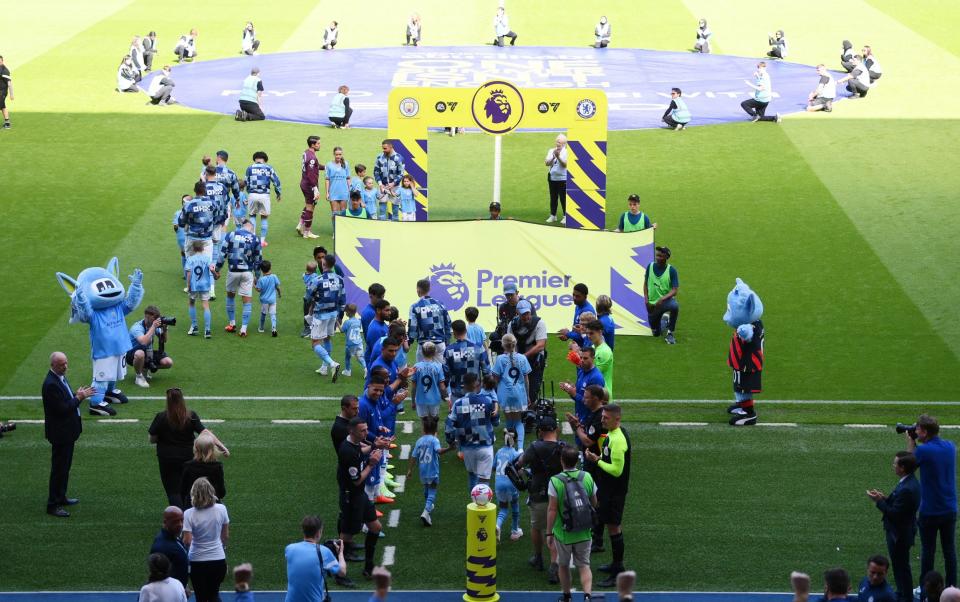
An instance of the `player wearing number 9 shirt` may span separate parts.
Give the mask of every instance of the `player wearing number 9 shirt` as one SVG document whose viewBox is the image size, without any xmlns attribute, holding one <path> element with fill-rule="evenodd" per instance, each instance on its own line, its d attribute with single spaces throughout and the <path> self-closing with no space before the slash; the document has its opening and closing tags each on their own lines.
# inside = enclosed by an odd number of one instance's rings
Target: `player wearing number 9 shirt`
<svg viewBox="0 0 960 602">
<path fill-rule="evenodd" d="M 428 341 L 422 345 L 421 352 L 424 356 L 423 360 L 415 364 L 414 405 L 418 415 L 421 419 L 427 416 L 438 417 L 441 398 L 446 396 L 446 382 L 444 372 L 444 366 L 436 359 L 437 345 Z"/>
<path fill-rule="evenodd" d="M 507 428 L 517 433 L 517 441 L 519 448 L 523 449 L 525 431 L 521 413 L 528 407 L 528 376 L 532 370 L 526 355 L 516 352 L 517 340 L 513 334 L 508 333 L 503 336 L 501 342 L 505 353 L 498 355 L 492 371 L 498 378 L 497 394 L 501 407 L 505 414 Z"/>
</svg>

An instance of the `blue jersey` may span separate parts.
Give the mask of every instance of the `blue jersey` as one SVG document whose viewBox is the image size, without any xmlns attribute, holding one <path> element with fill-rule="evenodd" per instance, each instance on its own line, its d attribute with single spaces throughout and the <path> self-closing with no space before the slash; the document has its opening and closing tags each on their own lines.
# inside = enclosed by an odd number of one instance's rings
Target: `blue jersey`
<svg viewBox="0 0 960 602">
<path fill-rule="evenodd" d="M 368 189 L 364 188 L 361 191 L 361 196 L 365 208 L 373 220 L 378 214 L 378 204 L 379 188 Z"/>
<path fill-rule="evenodd" d="M 386 386 L 384 392 L 379 401 L 382 424 L 387 430 L 385 434 L 390 437 L 395 434 L 396 419 L 397 413 L 397 408 L 394 399 L 395 392 L 390 386 Z"/>
<path fill-rule="evenodd" d="M 587 312 L 592 313 L 596 316 L 596 310 L 590 302 L 585 300 L 582 305 L 575 305 L 573 323 L 574 327 L 579 324 L 580 316 L 582 313 Z"/>
<path fill-rule="evenodd" d="M 369 384 L 374 368 L 378 367 L 382 367 L 386 369 L 388 373 L 388 384 L 394 382 L 398 377 L 398 372 L 400 368 L 399 362 L 396 359 L 387 363 L 383 356 L 378 354 L 379 355 L 374 356 L 372 361 L 368 364 L 368 372 L 365 384 Z"/>
<path fill-rule="evenodd" d="M 108 308 L 95 310 L 91 313 L 89 334 L 91 346 L 91 352 L 93 360 L 114 356 L 124 355 L 131 348 L 130 339 L 125 321 L 125 316 L 128 312 L 125 302 Z"/>
<path fill-rule="evenodd" d="M 341 323 L 341 331 L 345 333 L 346 341 L 346 347 L 348 351 L 363 347 L 363 334 L 360 319 L 355 316 Z"/>
<path fill-rule="evenodd" d="M 511 464 L 522 455 L 516 448 L 505 446 L 498 450 L 495 456 L 495 464 L 496 470 L 495 487 L 496 491 L 516 492 L 516 488 L 506 475 L 506 467 Z"/>
<path fill-rule="evenodd" d="M 440 440 L 433 434 L 421 436 L 416 442 L 411 452 L 411 457 L 415 457 L 418 463 L 421 482 L 425 484 L 438 482 L 440 469 L 439 454 L 441 447 Z"/>
<path fill-rule="evenodd" d="M 211 261 L 210 257 L 202 254 L 196 254 L 187 258 L 185 263 L 184 270 L 188 275 L 189 283 L 189 291 L 196 293 L 209 292 L 213 283 L 213 276 L 210 267 Z"/>
<path fill-rule="evenodd" d="M 176 211 L 173 216 L 172 225 L 176 227 L 175 233 L 178 246 L 182 251 L 185 247 L 185 232 L 184 228 L 179 227 L 180 222 L 183 211 L 182 208 Z"/>
<path fill-rule="evenodd" d="M 373 349 L 382 338 L 388 335 L 389 326 L 384 322 L 373 319 L 368 324 L 366 331 L 366 362 L 368 367 L 376 357 L 373 353 Z"/>
<path fill-rule="evenodd" d="M 492 372 L 499 377 L 497 391 L 500 402 L 506 411 L 518 411 L 527 406 L 528 400 L 525 376 L 530 373 L 532 369 L 526 356 L 515 352 L 510 354 L 504 353 L 498 355 Z"/>
<path fill-rule="evenodd" d="M 583 401 L 584 392 L 587 386 L 594 385 L 605 387 L 606 385 L 603 375 L 598 368 L 594 367 L 588 371 L 578 368 L 577 373 L 576 388 L 574 397 L 575 407 L 575 413 L 578 419 L 585 424 L 587 423 L 591 412 Z"/>
<path fill-rule="evenodd" d="M 493 416 L 494 404 L 488 397 L 478 394 L 470 394 L 455 401 L 446 419 L 445 428 L 445 435 L 448 442 L 452 443 L 456 442 L 461 448 L 492 447 L 495 440 L 494 426 L 499 425 L 499 415 Z"/>
<path fill-rule="evenodd" d="M 414 376 L 415 384 L 415 400 L 417 404 L 429 407 L 439 406 L 441 398 L 441 394 L 439 386 L 440 382 L 445 381 L 443 366 L 439 362 L 433 361 L 423 361 L 415 364 L 416 371 Z"/>
<path fill-rule="evenodd" d="M 209 240 L 212 236 L 214 225 L 214 205 L 212 200 L 206 197 L 197 197 L 187 202 L 182 209 L 179 224 L 183 230 L 186 238 L 197 240 Z"/>
<path fill-rule="evenodd" d="M 355 191 L 359 191 L 360 193 L 364 189 L 363 182 L 360 176 L 356 176 L 351 179 L 349 188 L 351 193 Z"/>
<path fill-rule="evenodd" d="M 611 314 L 604 314 L 598 318 L 603 325 L 603 334 L 604 340 L 609 347 L 613 350 L 614 346 L 616 326 L 612 317 Z"/>
<path fill-rule="evenodd" d="M 398 189 L 400 202 L 400 209 L 402 213 L 416 213 L 416 204 L 414 196 L 414 188 L 409 188 L 401 187 Z"/>
<path fill-rule="evenodd" d="M 249 205 L 247 192 L 244 191 L 240 193 L 239 198 L 234 200 L 232 206 L 233 217 L 235 222 L 239 222 L 239 220 L 248 216 L 248 209 Z"/>
<path fill-rule="evenodd" d="M 131 348 L 135 350 L 140 349 L 144 350 L 151 349 L 153 344 L 153 338 L 145 344 L 141 344 L 138 339 L 146 334 L 148 327 L 146 327 L 143 320 L 138 320 L 129 328 L 129 335 Z"/>
<path fill-rule="evenodd" d="M 325 592 L 324 575 L 336 575 L 339 570 L 339 561 L 327 547 L 307 541 L 288 544 L 285 549 L 287 584 L 287 591 L 283 602 L 300 602 L 318 600 L 322 600 Z"/>
<path fill-rule="evenodd" d="M 304 299 L 307 300 L 311 299 L 312 293 L 313 288 L 315 287 L 316 283 L 319 278 L 319 274 L 315 272 L 313 273 L 304 273 L 302 277 L 305 288 Z"/>
<path fill-rule="evenodd" d="M 261 241 L 255 234 L 244 229 L 238 229 L 227 234 L 222 241 L 217 265 L 218 271 L 226 261 L 231 272 L 239 272 L 258 271 L 262 259 L 261 254 Z"/>
<path fill-rule="evenodd" d="M 260 292 L 260 302 L 263 304 L 275 304 L 277 301 L 277 294 L 280 284 L 279 278 L 274 274 L 262 275 L 257 282 L 257 288 Z"/>
<path fill-rule="evenodd" d="M 450 339 L 451 321 L 447 310 L 441 303 L 428 295 L 421 298 L 410 306 L 408 326 L 408 340 L 412 343 L 416 341 L 424 342 L 445 343 Z"/>
<path fill-rule="evenodd" d="M 341 165 L 331 161 L 326 164 L 326 178 L 329 183 L 329 187 L 328 196 L 330 201 L 349 201 L 349 194 L 348 179 L 350 175 L 349 165 L 346 161 Z"/>
<path fill-rule="evenodd" d="M 475 323 L 467 323 L 467 340 L 468 340 L 477 345 L 483 347 L 486 339 L 486 335 L 484 329 L 479 325 Z"/>
<path fill-rule="evenodd" d="M 216 165 L 216 181 L 222 183 L 227 189 L 229 193 L 234 199 L 238 199 L 240 194 L 239 181 L 235 172 L 225 165 Z"/>
<path fill-rule="evenodd" d="M 375 318 L 376 312 L 372 305 L 368 303 L 361 311 L 360 315 L 361 325 L 363 329 L 365 340 L 369 323 Z"/>
<path fill-rule="evenodd" d="M 312 290 L 313 308 L 313 315 L 319 318 L 324 318 L 341 314 L 346 303 L 345 290 L 342 278 L 332 271 L 323 273 L 316 281 Z"/>
<path fill-rule="evenodd" d="M 272 183 L 277 196 L 281 197 L 281 183 L 278 175 L 270 164 L 255 162 L 246 169 L 245 176 L 247 183 L 247 189 L 250 193 L 261 194 L 269 194 Z"/>
<path fill-rule="evenodd" d="M 230 195 L 228 187 L 220 181 L 204 181 L 206 196 L 213 201 L 214 211 L 214 224 L 224 224 L 228 215 L 228 209 L 230 201 Z"/>
<path fill-rule="evenodd" d="M 456 341 L 446 347 L 444 354 L 448 385 L 451 389 L 452 397 L 460 397 L 463 393 L 463 380 L 465 375 L 469 373 L 478 374 L 478 379 L 482 381 L 483 375 L 490 369 L 485 350 L 466 339 Z"/>
</svg>

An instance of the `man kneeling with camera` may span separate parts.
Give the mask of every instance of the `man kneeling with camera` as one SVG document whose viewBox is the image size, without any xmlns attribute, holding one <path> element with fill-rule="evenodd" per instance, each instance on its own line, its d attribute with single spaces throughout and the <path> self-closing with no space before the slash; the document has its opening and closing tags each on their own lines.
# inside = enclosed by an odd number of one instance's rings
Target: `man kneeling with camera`
<svg viewBox="0 0 960 602">
<path fill-rule="evenodd" d="M 131 326 L 129 331 L 131 339 L 132 349 L 126 353 L 126 363 L 133 366 L 136 372 L 135 383 L 139 387 L 148 388 L 150 375 L 160 369 L 170 369 L 173 365 L 173 360 L 165 353 L 166 331 L 167 327 L 176 325 L 176 318 L 162 316 L 159 309 L 155 306 L 151 305 L 144 310 L 144 318 Z M 159 342 L 157 348 L 153 347 L 155 337 Z"/>
</svg>

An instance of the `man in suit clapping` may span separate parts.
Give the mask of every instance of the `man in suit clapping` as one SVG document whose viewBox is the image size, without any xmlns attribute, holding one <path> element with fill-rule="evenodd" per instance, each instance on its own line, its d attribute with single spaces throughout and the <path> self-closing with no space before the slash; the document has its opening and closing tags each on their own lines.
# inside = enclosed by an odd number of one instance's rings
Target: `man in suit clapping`
<svg viewBox="0 0 960 602">
<path fill-rule="evenodd" d="M 917 467 L 917 460 L 912 452 L 902 451 L 896 454 L 893 464 L 894 471 L 900 480 L 889 496 L 876 489 L 867 490 L 867 494 L 876 504 L 882 515 L 888 550 L 891 560 L 897 591 L 898 602 L 908 602 L 913 600 L 913 584 L 909 550 L 914 544 L 917 527 L 916 514 L 919 507 L 921 495 L 920 485 L 914 474 Z"/>
</svg>

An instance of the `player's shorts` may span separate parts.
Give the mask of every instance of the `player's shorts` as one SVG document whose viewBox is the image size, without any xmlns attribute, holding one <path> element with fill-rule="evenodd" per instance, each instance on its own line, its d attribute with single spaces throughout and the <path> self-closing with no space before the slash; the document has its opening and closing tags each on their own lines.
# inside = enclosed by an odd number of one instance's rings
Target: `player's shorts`
<svg viewBox="0 0 960 602">
<path fill-rule="evenodd" d="M 197 300 L 204 301 L 210 301 L 210 290 L 206 291 L 190 291 L 188 295 L 190 300 L 197 301 Z"/>
<path fill-rule="evenodd" d="M 228 293 L 238 293 L 242 296 L 248 297 L 252 296 L 253 286 L 253 273 L 248 271 L 243 272 L 228 272 L 226 284 L 226 289 Z"/>
<path fill-rule="evenodd" d="M 761 380 L 761 376 L 762 372 L 742 372 L 733 370 L 733 389 L 735 393 L 758 393 L 762 391 Z"/>
<path fill-rule="evenodd" d="M 127 364 L 125 355 L 118 355 L 93 360 L 93 381 L 107 382 L 122 381 L 126 374 L 126 368 Z"/>
<path fill-rule="evenodd" d="M 429 416 L 435 417 L 439 417 L 439 404 L 426 404 L 416 403 L 416 411 L 419 418 L 423 418 Z"/>
<path fill-rule="evenodd" d="M 271 213 L 271 197 L 269 193 L 249 193 L 248 198 L 248 215 L 257 215 L 255 214 L 268 215 Z"/>
<path fill-rule="evenodd" d="M 584 541 L 570 544 L 564 544 L 556 541 L 557 561 L 560 566 L 569 566 L 572 557 L 574 566 L 581 567 L 590 565 L 590 555 L 592 542 L 589 539 Z"/>
<path fill-rule="evenodd" d="M 261 313 L 265 315 L 276 315 L 276 303 L 272 303 L 268 304 L 261 303 Z"/>
<path fill-rule="evenodd" d="M 810 104 L 812 106 L 822 106 L 827 107 L 832 106 L 834 99 L 820 97 L 816 97 Z"/>
<path fill-rule="evenodd" d="M 475 447 L 463 448 L 464 464 L 467 471 L 475 474 L 482 479 L 489 480 L 493 469 L 494 455 L 492 446 L 484 446 L 482 447 Z"/>
<path fill-rule="evenodd" d="M 501 410 L 506 413 L 519 413 L 524 411 L 527 409 L 528 401 L 525 391 L 522 389 L 515 389 L 517 394 L 510 395 L 505 397 L 501 405 Z"/>
<path fill-rule="evenodd" d="M 133 348 L 125 353 L 125 361 L 127 365 L 132 365 L 134 361 L 134 357 L 137 351 L 143 351 L 145 356 L 145 361 L 149 359 L 153 355 L 153 350 L 149 349 Z"/>
<path fill-rule="evenodd" d="M 618 525 L 622 524 L 622 519 L 626 498 L 626 494 L 604 494 L 605 488 L 598 488 L 598 516 L 601 523 L 607 525 Z"/>
<path fill-rule="evenodd" d="M 213 243 L 218 243 L 222 240 L 224 227 L 223 224 L 216 224 L 213 229 L 212 234 L 212 239 Z"/>
<path fill-rule="evenodd" d="M 6 105 L 5 103 L 8 91 L 4 90 L 0 95 L 0 110 L 5 109 L 6 109 Z"/>
<path fill-rule="evenodd" d="M 355 492 L 340 491 L 340 513 L 338 522 L 339 532 L 352 535 L 361 532 L 363 525 L 376 520 L 376 510 L 373 503 L 360 489 Z"/>
<path fill-rule="evenodd" d="M 185 240 L 184 252 L 186 257 L 190 257 L 195 254 L 193 247 L 193 243 L 198 240 L 204 243 L 204 247 L 202 253 L 212 258 L 213 247 L 213 243 L 211 239 L 195 239 L 187 237 Z"/>
<path fill-rule="evenodd" d="M 304 198 L 305 204 L 311 205 L 315 204 L 314 189 L 310 187 L 306 187 L 302 184 L 300 188 L 303 194 Z"/>
<path fill-rule="evenodd" d="M 548 502 L 529 502 L 530 514 L 530 520 L 531 528 L 544 532 L 547 526 L 547 514 Z"/>
<path fill-rule="evenodd" d="M 311 320 L 311 338 L 314 340 L 319 340 L 331 337 L 335 334 L 336 328 L 335 329 L 336 320 L 335 316 L 328 318 L 318 318 L 314 316 Z"/>
<path fill-rule="evenodd" d="M 400 221 L 407 222 L 416 222 L 416 212 L 402 212 L 400 215 Z"/>
<path fill-rule="evenodd" d="M 498 502 L 504 504 L 509 504 L 509 503 L 519 499 L 519 491 L 510 483 L 502 486 L 498 483 L 495 488 L 495 494 Z M 498 475 L 498 481 L 502 478 Z"/>
</svg>

